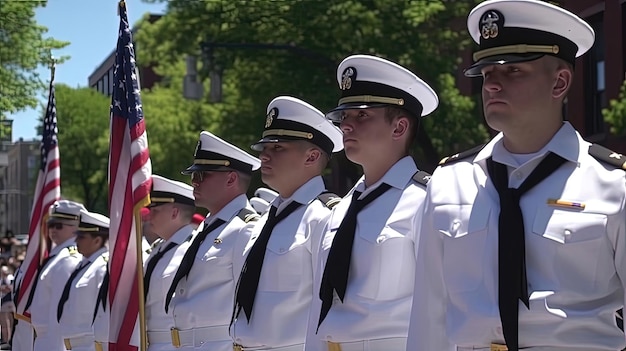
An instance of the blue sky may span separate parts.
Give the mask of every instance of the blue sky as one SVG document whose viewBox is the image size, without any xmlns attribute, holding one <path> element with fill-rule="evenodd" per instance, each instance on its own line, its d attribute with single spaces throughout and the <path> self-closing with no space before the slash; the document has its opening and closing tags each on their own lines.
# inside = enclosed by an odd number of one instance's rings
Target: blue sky
<svg viewBox="0 0 626 351">
<path fill-rule="evenodd" d="M 119 23 L 119 18 L 117 14 L 117 0 L 48 0 L 48 6 L 36 9 L 36 19 L 38 23 L 48 28 L 47 36 L 51 36 L 57 39 L 71 42 L 68 46 L 52 54 L 56 56 L 68 55 L 72 57 L 56 68 L 55 79 L 56 83 L 63 83 L 73 87 L 85 87 L 89 76 L 115 48 Z M 36 134 L 36 127 L 38 118 L 41 114 L 41 107 L 13 114 L 13 139 L 17 141 L 21 137 L 27 140 L 39 138 Z M 126 0 L 130 24 L 134 24 L 146 13 L 165 13 L 166 3 L 150 4 L 143 3 L 139 0 Z M 50 73 L 48 68 L 42 68 L 38 71 L 42 77 L 49 77 Z M 41 102 L 45 104 L 47 100 L 46 92 L 39 97 Z"/>
</svg>

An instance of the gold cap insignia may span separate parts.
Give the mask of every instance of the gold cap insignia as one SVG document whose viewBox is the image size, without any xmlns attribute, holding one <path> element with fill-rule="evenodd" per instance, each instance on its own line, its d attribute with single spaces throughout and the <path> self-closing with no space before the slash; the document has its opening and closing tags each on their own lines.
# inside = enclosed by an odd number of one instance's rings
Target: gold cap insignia
<svg viewBox="0 0 626 351">
<path fill-rule="evenodd" d="M 499 33 L 499 26 L 503 26 L 504 22 L 504 16 L 499 12 L 495 10 L 488 10 L 481 18 L 480 24 L 481 28 L 481 35 L 483 39 L 492 39 L 497 37 Z"/>
<path fill-rule="evenodd" d="M 275 117 L 276 118 L 278 115 L 278 109 L 275 107 L 271 109 L 267 115 L 266 119 L 265 128 L 269 128 L 271 125 Z"/>
<path fill-rule="evenodd" d="M 341 90 L 347 90 L 351 89 L 352 84 L 352 80 L 355 79 L 356 81 L 356 75 L 357 73 L 355 68 L 353 67 L 347 67 L 342 74 Z"/>
<path fill-rule="evenodd" d="M 196 148 L 194 152 L 194 157 L 196 157 L 198 153 L 201 149 L 201 142 L 199 139 L 196 147 Z"/>
</svg>

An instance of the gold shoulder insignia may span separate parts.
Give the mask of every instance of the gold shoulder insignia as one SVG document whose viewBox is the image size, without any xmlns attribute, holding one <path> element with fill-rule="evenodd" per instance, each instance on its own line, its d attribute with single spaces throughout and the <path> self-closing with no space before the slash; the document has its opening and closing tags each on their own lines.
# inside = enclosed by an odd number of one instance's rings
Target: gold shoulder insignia
<svg viewBox="0 0 626 351">
<path fill-rule="evenodd" d="M 151 250 L 153 249 L 163 242 L 163 239 L 162 238 L 158 238 L 151 244 L 150 249 Z"/>
<path fill-rule="evenodd" d="M 476 155 L 485 145 L 486 144 L 482 144 L 466 151 L 462 152 L 446 157 L 445 157 L 439 162 L 439 166 L 444 166 L 466 158 L 472 156 Z"/>
<path fill-rule="evenodd" d="M 71 255 L 73 256 L 78 254 L 77 246 L 75 245 L 71 245 L 67 247 L 67 249 L 69 253 L 69 255 Z"/>
<path fill-rule="evenodd" d="M 626 170 L 626 156 L 616 152 L 597 144 L 592 144 L 589 148 L 588 152 L 591 156 L 600 161 L 602 161 L 618 168 Z"/>
</svg>

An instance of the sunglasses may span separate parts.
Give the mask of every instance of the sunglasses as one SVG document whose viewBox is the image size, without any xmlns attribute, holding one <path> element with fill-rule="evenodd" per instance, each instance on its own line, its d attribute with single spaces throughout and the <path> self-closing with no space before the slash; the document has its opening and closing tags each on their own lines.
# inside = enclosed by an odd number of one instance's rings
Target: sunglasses
<svg viewBox="0 0 626 351">
<path fill-rule="evenodd" d="M 191 181 L 194 182 L 199 183 L 203 182 L 204 178 L 204 171 L 193 171 L 191 174 Z"/>
</svg>

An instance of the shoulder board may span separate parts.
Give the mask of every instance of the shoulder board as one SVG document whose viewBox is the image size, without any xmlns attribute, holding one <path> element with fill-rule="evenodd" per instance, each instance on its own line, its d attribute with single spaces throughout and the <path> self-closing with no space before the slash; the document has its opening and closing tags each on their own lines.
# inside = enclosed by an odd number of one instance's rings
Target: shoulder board
<svg viewBox="0 0 626 351">
<path fill-rule="evenodd" d="M 260 218 L 259 214 L 252 210 L 247 208 L 242 208 L 237 215 L 238 217 L 246 223 L 253 222 L 251 221 L 256 221 Z"/>
<path fill-rule="evenodd" d="M 430 180 L 431 176 L 431 174 L 427 172 L 423 171 L 417 171 L 413 176 L 412 178 L 413 180 L 414 181 L 425 186 L 427 185 Z"/>
<path fill-rule="evenodd" d="M 317 196 L 317 199 L 321 201 L 327 208 L 331 209 L 340 202 L 342 198 L 339 196 L 331 192 L 326 191 Z"/>
<path fill-rule="evenodd" d="M 75 245 L 71 245 L 66 248 L 68 251 L 70 255 L 77 255 L 78 253 L 77 246 Z"/>
<path fill-rule="evenodd" d="M 162 241 L 163 243 L 163 239 L 161 238 L 156 238 L 158 239 L 154 240 L 150 247 L 150 250 L 154 249 L 156 247 L 161 244 Z"/>
<path fill-rule="evenodd" d="M 486 144 L 482 144 L 471 149 L 452 155 L 448 157 L 444 157 L 439 163 L 440 167 L 441 166 L 447 165 L 466 158 L 477 154 Z"/>
<path fill-rule="evenodd" d="M 600 161 L 602 161 L 618 168 L 626 170 L 626 156 L 615 152 L 600 145 L 596 144 L 592 144 L 589 148 L 588 152 L 591 156 Z"/>
</svg>

